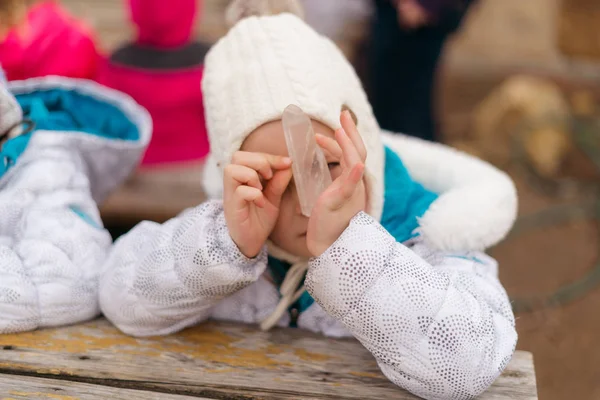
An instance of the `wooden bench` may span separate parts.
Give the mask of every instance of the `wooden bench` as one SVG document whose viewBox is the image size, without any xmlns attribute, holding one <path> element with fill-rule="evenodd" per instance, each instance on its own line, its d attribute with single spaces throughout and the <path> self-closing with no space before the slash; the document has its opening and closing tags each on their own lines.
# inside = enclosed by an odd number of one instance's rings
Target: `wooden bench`
<svg viewBox="0 0 600 400">
<path fill-rule="evenodd" d="M 203 324 L 166 337 L 135 338 L 124 335 L 102 318 L 81 325 L 0 336 L 0 399 L 52 399 L 56 400 L 119 399 L 130 400 L 149 399 L 181 400 L 194 398 L 209 399 L 407 399 L 416 398 L 395 386 L 384 377 L 370 353 L 355 340 L 333 340 L 295 329 L 277 329 L 265 333 L 253 326 L 218 323 Z M 508 367 L 481 399 L 496 400 L 526 400 L 537 399 L 534 369 L 531 354 L 518 351 Z"/>
<path fill-rule="evenodd" d="M 185 209 L 201 204 L 205 198 L 202 188 L 202 163 L 188 165 L 176 165 L 140 170 L 136 173 L 108 198 L 101 208 L 102 217 L 106 226 L 130 227 L 143 220 L 149 220 L 163 222 L 175 216 Z"/>
</svg>

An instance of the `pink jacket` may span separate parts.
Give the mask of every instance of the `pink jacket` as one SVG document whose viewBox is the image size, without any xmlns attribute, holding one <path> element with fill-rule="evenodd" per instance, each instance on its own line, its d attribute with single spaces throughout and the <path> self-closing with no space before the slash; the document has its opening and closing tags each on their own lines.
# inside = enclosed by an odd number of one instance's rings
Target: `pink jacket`
<svg viewBox="0 0 600 400">
<path fill-rule="evenodd" d="M 92 30 L 81 21 L 68 14 L 61 6 L 53 1 L 49 1 L 34 5 L 29 11 L 25 24 L 9 32 L 7 36 L 0 44 L 0 63 L 5 71 L 8 80 L 20 80 L 38 76 L 57 75 L 79 78 L 94 78 L 99 58 Z"/>
<path fill-rule="evenodd" d="M 148 110 L 152 117 L 154 126 L 153 137 L 143 160 L 143 165 L 149 165 L 200 160 L 209 152 L 209 146 L 206 132 L 201 84 L 203 69 L 204 46 L 191 40 L 197 11 L 197 0 L 128 0 L 131 19 L 137 27 L 137 37 L 134 43 L 125 45 L 114 52 L 106 64 L 101 66 L 98 77 L 100 83 L 127 93 Z"/>
</svg>

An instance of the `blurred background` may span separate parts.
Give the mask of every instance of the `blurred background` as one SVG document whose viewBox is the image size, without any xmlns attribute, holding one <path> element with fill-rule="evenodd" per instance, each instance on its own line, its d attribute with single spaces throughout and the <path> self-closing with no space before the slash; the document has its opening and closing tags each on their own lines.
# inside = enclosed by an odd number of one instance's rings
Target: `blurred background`
<svg viewBox="0 0 600 400">
<path fill-rule="evenodd" d="M 392 0 L 304 0 L 307 21 L 322 33 L 334 39 L 355 66 L 367 89 L 382 127 L 445 143 L 485 159 L 508 172 L 517 184 L 520 200 L 520 217 L 511 236 L 490 252 L 500 261 L 500 277 L 513 301 L 520 338 L 518 348 L 533 352 L 540 400 L 600 399 L 600 348 L 596 340 L 600 334 L 600 265 L 598 221 L 600 214 L 600 2 L 596 0 L 501 0 L 458 1 L 452 9 L 437 10 L 433 0 L 415 1 L 423 7 L 415 11 L 402 0 L 392 5 Z M 160 220 L 198 199 L 197 178 L 203 154 L 192 154 L 181 160 L 147 159 L 131 187 L 112 199 L 104 211 L 109 225 L 116 218 L 123 222 L 122 203 L 137 211 L 141 208 L 134 191 L 146 182 L 180 185 L 166 197 L 157 193 L 163 212 L 154 219 Z M 62 0 L 62 5 L 78 20 L 84 22 L 93 35 L 98 53 L 107 55 L 109 64 L 140 67 L 140 57 L 132 61 L 127 54 L 136 37 L 136 27 L 130 20 L 130 12 L 124 0 Z M 223 15 L 229 0 L 205 0 L 198 2 L 197 17 L 193 24 L 193 55 L 187 66 L 201 66 L 204 52 L 228 30 Z M 164 66 L 148 66 L 148 71 L 183 68 L 181 63 L 166 61 Z M 179 139 L 173 134 L 152 143 L 159 148 Z M 179 171 L 193 171 L 188 180 L 163 171 L 172 171 L 176 164 Z M 159 47 L 153 57 L 171 57 Z M 178 1 L 164 1 L 174 7 Z"/>
</svg>

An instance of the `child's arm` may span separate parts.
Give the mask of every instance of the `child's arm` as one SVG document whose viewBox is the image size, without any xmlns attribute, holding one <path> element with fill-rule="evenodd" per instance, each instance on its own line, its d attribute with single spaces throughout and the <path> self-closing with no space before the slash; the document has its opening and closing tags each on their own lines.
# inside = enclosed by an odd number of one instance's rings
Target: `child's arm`
<svg viewBox="0 0 600 400">
<path fill-rule="evenodd" d="M 100 285 L 100 306 L 106 317 L 124 332 L 136 336 L 162 335 L 172 333 L 208 318 L 212 307 L 221 299 L 255 282 L 266 268 L 266 253 L 263 249 L 256 258 L 250 259 L 244 256 L 230 237 L 225 221 L 222 203 L 214 201 L 204 203 L 161 225 L 153 222 L 143 222 L 126 235 L 117 241 L 108 259 Z"/>
<path fill-rule="evenodd" d="M 364 213 L 359 213 L 337 241 L 319 257 L 311 261 L 306 282 L 309 292 L 328 313 L 344 323 L 353 334 L 376 358 L 383 373 L 396 384 L 426 399 L 447 399 L 470 398 L 483 392 L 503 370 L 512 356 L 517 338 L 509 299 L 497 278 L 496 263 L 485 255 L 446 255 L 429 251 L 425 245 L 417 244 L 411 249 L 397 242 L 380 224 Z"/>
</svg>

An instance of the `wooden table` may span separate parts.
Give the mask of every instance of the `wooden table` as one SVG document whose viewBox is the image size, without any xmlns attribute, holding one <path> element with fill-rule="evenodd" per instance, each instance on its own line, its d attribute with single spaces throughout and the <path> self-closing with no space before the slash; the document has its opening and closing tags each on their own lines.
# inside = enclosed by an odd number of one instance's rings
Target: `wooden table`
<svg viewBox="0 0 600 400">
<path fill-rule="evenodd" d="M 139 339 L 123 335 L 102 318 L 84 324 L 63 328 L 0 336 L 0 399 L 51 399 L 55 400 L 98 399 L 163 399 L 167 400 L 204 399 L 411 399 L 415 397 L 396 387 L 383 376 L 370 353 L 354 340 L 333 340 L 295 329 L 276 329 L 270 332 L 262 332 L 253 326 L 216 323 L 203 324 L 171 336 Z M 537 400 L 534 369 L 531 354 L 518 351 L 505 371 L 481 398 L 489 400 Z"/>
</svg>

